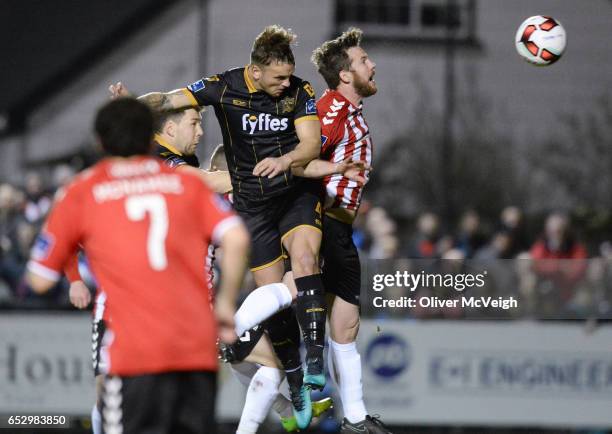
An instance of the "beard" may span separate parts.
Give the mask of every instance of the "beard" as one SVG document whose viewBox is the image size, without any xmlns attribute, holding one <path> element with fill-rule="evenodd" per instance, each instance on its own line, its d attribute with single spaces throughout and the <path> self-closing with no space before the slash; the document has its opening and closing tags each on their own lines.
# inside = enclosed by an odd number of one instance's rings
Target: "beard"
<svg viewBox="0 0 612 434">
<path fill-rule="evenodd" d="M 366 98 L 373 95 L 377 93 L 377 87 L 375 82 L 368 80 L 364 80 L 359 77 L 355 75 L 355 79 L 353 85 L 356 91 L 362 98 Z"/>
</svg>

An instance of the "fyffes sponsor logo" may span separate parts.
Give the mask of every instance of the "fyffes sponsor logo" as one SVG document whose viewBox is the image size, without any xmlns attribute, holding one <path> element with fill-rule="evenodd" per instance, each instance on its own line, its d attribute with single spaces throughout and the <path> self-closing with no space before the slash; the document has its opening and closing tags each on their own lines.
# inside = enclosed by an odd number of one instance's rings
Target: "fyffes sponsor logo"
<svg viewBox="0 0 612 434">
<path fill-rule="evenodd" d="M 258 117 L 252 114 L 245 113 L 242 118 L 242 129 L 252 135 L 257 131 L 285 131 L 288 127 L 288 118 L 280 118 L 273 117 L 268 113 L 260 113 Z"/>
</svg>

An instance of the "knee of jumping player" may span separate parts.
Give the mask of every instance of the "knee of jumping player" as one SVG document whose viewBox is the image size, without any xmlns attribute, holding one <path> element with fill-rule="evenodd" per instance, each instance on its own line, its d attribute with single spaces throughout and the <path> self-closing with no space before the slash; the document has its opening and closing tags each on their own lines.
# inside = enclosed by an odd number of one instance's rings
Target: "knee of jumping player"
<svg viewBox="0 0 612 434">
<path fill-rule="evenodd" d="M 330 334 L 333 341 L 340 344 L 345 344 L 355 342 L 358 334 L 360 323 L 359 315 L 348 315 L 341 318 L 334 318 L 333 312 L 330 324 Z"/>
<path fill-rule="evenodd" d="M 295 277 L 299 277 L 311 275 L 319 273 L 317 260 L 316 253 L 308 249 L 301 249 L 291 255 L 291 264 L 293 273 Z"/>
</svg>

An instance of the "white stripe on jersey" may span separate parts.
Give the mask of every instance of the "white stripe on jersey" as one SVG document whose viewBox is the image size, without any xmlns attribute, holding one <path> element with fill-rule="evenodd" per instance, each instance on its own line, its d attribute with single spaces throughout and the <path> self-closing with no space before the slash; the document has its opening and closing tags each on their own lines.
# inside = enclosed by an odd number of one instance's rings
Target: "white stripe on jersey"
<svg viewBox="0 0 612 434">
<path fill-rule="evenodd" d="M 94 313 L 94 321 L 100 321 L 104 316 L 106 297 L 106 293 L 103 291 L 99 290 L 95 298 Z"/>
<path fill-rule="evenodd" d="M 351 104 L 347 108 L 349 112 L 345 121 L 345 131 L 342 141 L 335 146 L 331 156 L 331 161 L 335 163 L 339 163 L 350 157 L 353 160 L 364 161 L 370 166 L 372 159 L 372 143 L 368 127 L 363 117 L 361 108 L 355 109 Z M 352 181 L 348 180 L 341 175 L 332 175 L 326 183 L 326 188 L 327 194 L 335 205 L 343 208 L 352 209 L 358 209 L 362 195 L 363 187 Z M 365 172 L 366 183 L 369 176 L 369 170 Z M 351 132 L 354 137 L 351 141 Z M 353 147 L 352 152 L 348 149 Z M 342 182 L 344 188 L 339 184 Z"/>
</svg>

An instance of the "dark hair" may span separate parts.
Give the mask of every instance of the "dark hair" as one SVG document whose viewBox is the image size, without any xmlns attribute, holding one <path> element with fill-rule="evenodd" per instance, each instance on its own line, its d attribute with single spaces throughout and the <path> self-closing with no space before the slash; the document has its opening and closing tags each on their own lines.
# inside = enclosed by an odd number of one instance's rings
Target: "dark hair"
<svg viewBox="0 0 612 434">
<path fill-rule="evenodd" d="M 126 157 L 137 155 L 144 155 L 150 152 L 154 120 L 151 110 L 143 103 L 133 98 L 120 98 L 111 101 L 102 106 L 98 111 L 95 119 L 94 128 L 104 150 L 108 155 Z"/>
<path fill-rule="evenodd" d="M 265 28 L 256 38 L 253 45 L 251 53 L 251 63 L 261 65 L 268 65 L 274 61 L 295 65 L 295 59 L 290 45 L 295 41 L 296 36 L 292 31 L 277 25 L 270 25 Z"/>
<path fill-rule="evenodd" d="M 340 79 L 339 75 L 340 71 L 348 71 L 350 67 L 350 60 L 347 52 L 349 48 L 360 46 L 362 35 L 362 31 L 357 28 L 350 28 L 334 40 L 327 41 L 313 51 L 311 59 L 318 71 L 323 77 L 330 89 L 336 89 L 340 83 Z"/>
<path fill-rule="evenodd" d="M 223 144 L 219 144 L 214 150 L 210 158 L 210 167 L 211 171 L 213 169 L 227 171 L 228 167 Z"/>
<path fill-rule="evenodd" d="M 205 108 L 201 108 L 196 106 L 187 106 L 176 109 L 162 111 L 158 112 L 154 112 L 154 133 L 161 133 L 166 122 L 170 120 L 174 121 L 175 123 L 179 123 L 185 114 L 187 110 L 193 109 L 199 112 L 203 112 Z"/>
</svg>

